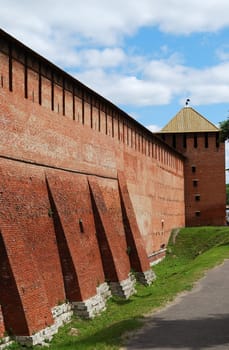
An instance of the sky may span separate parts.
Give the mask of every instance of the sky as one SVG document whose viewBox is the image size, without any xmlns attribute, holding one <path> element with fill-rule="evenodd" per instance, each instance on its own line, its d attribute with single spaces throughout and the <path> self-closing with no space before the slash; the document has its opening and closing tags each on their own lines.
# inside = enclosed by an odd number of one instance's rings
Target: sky
<svg viewBox="0 0 229 350">
<path fill-rule="evenodd" d="M 34 1 L 28 0 L 0 0 L 0 18 L 1 28 L 106 98 L 111 101 L 152 131 L 159 131 L 185 105 L 186 99 L 190 98 L 190 105 L 215 125 L 229 117 L 229 0 L 223 0 L 108 0 L 67 0 L 63 1 L 45 0 Z M 226 166 L 229 167 L 229 147 L 227 146 Z"/>
</svg>

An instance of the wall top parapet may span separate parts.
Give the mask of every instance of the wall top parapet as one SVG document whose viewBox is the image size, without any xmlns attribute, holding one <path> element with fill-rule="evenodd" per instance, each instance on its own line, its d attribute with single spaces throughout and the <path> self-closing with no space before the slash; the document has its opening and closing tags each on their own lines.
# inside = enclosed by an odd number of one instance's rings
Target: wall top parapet
<svg viewBox="0 0 229 350">
<path fill-rule="evenodd" d="M 85 101 L 90 100 L 90 103 L 96 107 L 99 105 L 102 110 L 111 111 L 111 113 L 118 114 L 126 123 L 131 125 L 148 139 L 153 140 L 159 145 L 180 157 L 183 158 L 182 154 L 181 154 L 165 143 L 155 134 L 138 122 L 128 114 L 110 101 L 103 97 L 57 66 L 25 45 L 21 42 L 1 29 L 0 30 L 0 52 L 4 53 L 28 68 L 40 74 L 66 90 L 78 96 Z"/>
</svg>

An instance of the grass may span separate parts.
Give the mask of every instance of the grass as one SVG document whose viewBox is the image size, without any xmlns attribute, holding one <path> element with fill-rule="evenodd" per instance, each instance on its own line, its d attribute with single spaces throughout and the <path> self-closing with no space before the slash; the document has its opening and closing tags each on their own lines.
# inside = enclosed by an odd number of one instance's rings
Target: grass
<svg viewBox="0 0 229 350">
<path fill-rule="evenodd" d="M 113 297 L 107 302 L 107 310 L 98 317 L 93 320 L 81 320 L 75 317 L 70 324 L 64 326 L 54 338 L 50 344 L 49 350 L 115 350 L 119 349 L 123 341 L 123 335 L 129 331 L 133 331 L 141 326 L 144 321 L 144 315 L 161 307 L 173 300 L 178 293 L 191 289 L 195 281 L 202 277 L 205 271 L 221 263 L 229 257 L 229 227 L 202 227 L 200 228 L 186 228 L 181 230 L 177 236 L 174 244 L 174 238 L 172 235 L 169 243 L 166 258 L 159 264 L 154 267 L 157 277 L 156 281 L 151 286 L 145 287 L 137 284 L 137 294 L 133 296 L 128 300 L 123 300 L 119 298 Z M 78 335 L 76 336 L 68 334 L 72 328 L 77 329 Z M 16 350 L 25 349 L 15 343 L 11 348 Z M 35 349 L 42 349 L 38 345 Z"/>
</svg>

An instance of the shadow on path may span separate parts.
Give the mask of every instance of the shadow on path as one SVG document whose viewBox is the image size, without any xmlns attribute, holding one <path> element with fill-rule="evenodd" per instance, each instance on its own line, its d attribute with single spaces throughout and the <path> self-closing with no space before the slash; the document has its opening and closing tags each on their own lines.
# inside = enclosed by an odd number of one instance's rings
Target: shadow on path
<svg viewBox="0 0 229 350">
<path fill-rule="evenodd" d="M 126 349 L 136 350 L 145 349 L 182 349 L 199 350 L 205 348 L 215 349 L 218 345 L 225 345 L 225 349 L 229 349 L 229 315 L 213 315 L 208 318 L 203 318 L 187 320 L 188 319 L 168 320 L 158 317 L 150 318 L 147 324 L 142 331 L 138 332 L 137 336 L 129 340 L 128 345 Z M 224 350 L 224 346 L 219 348 Z"/>
</svg>

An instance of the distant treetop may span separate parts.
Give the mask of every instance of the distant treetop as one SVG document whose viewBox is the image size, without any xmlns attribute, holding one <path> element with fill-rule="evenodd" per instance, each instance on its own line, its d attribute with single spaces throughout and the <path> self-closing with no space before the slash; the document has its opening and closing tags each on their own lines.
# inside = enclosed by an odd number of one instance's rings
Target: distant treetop
<svg viewBox="0 0 229 350">
<path fill-rule="evenodd" d="M 223 140 L 223 142 L 229 139 L 229 117 L 228 119 L 219 123 L 220 129 L 220 136 L 222 142 Z"/>
</svg>

